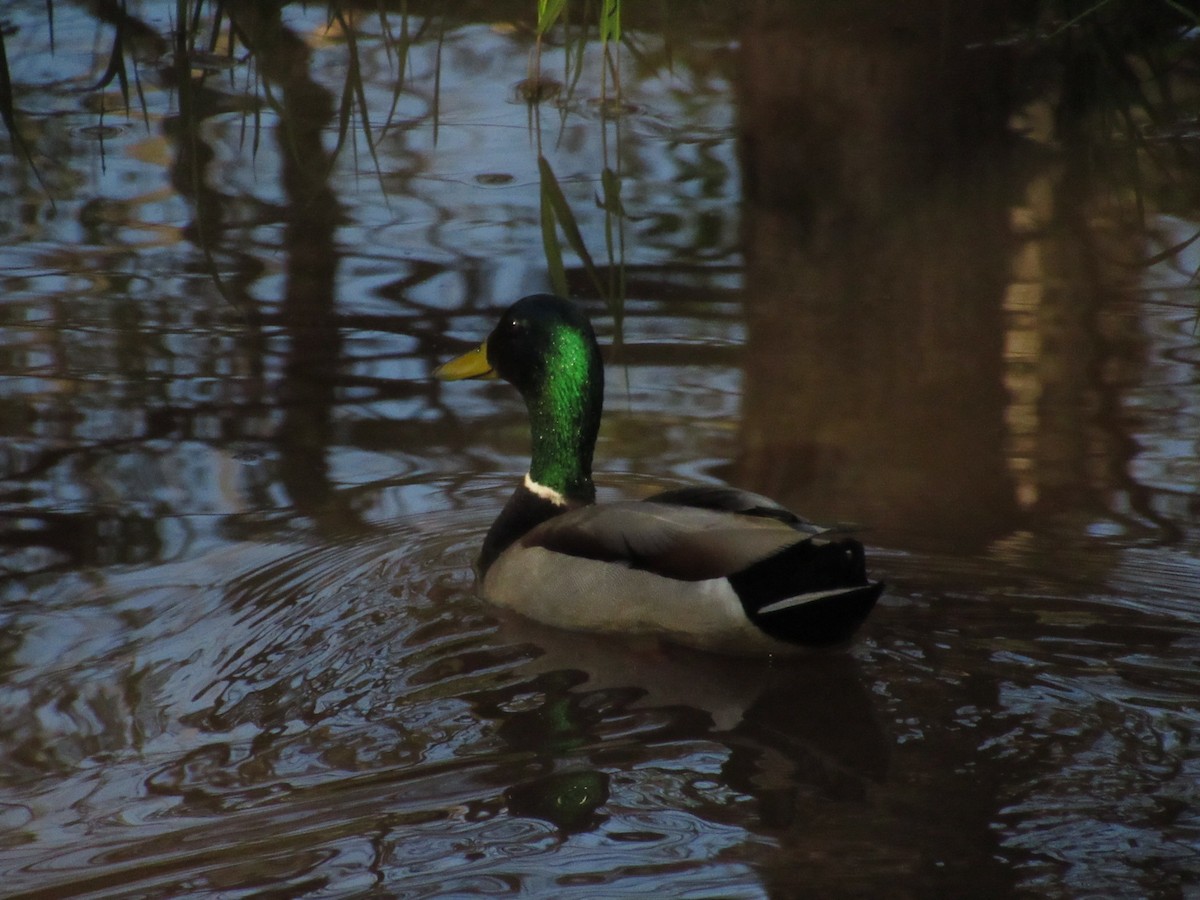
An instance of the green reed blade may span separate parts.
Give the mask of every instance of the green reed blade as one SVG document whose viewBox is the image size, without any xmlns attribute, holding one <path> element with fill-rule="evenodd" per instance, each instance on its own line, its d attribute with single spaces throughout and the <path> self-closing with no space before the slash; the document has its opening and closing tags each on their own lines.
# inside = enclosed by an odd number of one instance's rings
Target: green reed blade
<svg viewBox="0 0 1200 900">
<path fill-rule="evenodd" d="M 540 220 L 544 252 L 549 276 L 553 291 L 561 296 L 568 296 L 567 281 L 554 213 L 547 180 L 543 174 L 540 189 Z"/>
<path fill-rule="evenodd" d="M 621 25 L 620 20 L 621 0 L 602 0 L 599 23 L 599 32 L 601 44 L 606 45 L 610 40 L 619 42 L 621 38 Z"/>
<path fill-rule="evenodd" d="M 566 0 L 538 0 L 537 11 L 536 33 L 540 37 L 555 23 L 562 13 L 566 4 Z"/>
<path fill-rule="evenodd" d="M 571 248 L 576 254 L 582 263 L 599 296 L 607 299 L 608 294 L 585 243 L 572 210 L 547 160 L 542 156 L 538 156 L 538 163 L 541 182 L 543 204 L 548 203 Z"/>
</svg>

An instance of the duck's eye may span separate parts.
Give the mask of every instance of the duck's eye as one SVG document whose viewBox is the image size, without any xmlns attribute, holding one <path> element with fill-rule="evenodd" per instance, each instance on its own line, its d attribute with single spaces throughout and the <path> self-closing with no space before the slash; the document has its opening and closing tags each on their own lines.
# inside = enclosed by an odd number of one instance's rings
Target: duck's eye
<svg viewBox="0 0 1200 900">
<path fill-rule="evenodd" d="M 526 324 L 523 320 L 517 319 L 513 319 L 505 322 L 504 327 L 504 331 L 508 340 L 519 341 L 525 341 L 527 334 Z"/>
</svg>

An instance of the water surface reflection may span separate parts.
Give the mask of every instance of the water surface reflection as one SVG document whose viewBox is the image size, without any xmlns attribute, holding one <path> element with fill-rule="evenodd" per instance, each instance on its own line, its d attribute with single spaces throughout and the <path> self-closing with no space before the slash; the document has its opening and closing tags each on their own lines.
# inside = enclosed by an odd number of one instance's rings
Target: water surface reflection
<svg viewBox="0 0 1200 900">
<path fill-rule="evenodd" d="M 19 120 L 47 189 L 15 155 L 0 159 L 0 378 L 0 758 L 0 866 L 13 893 L 41 894 L 594 895 L 1182 896 L 1196 884 L 1198 497 L 1196 145 L 1185 126 L 1196 72 L 1182 63 L 1172 13 L 1129 21 L 1102 10 L 1064 30 L 1049 3 L 1018 24 L 990 3 L 961 15 L 918 2 L 868 14 L 762 1 L 741 16 L 628 10 L 620 104 L 600 95 L 601 50 L 579 23 L 551 32 L 542 65 L 561 88 L 532 108 L 519 100 L 532 42 L 525 8 L 390 6 L 199 8 L 196 33 L 181 40 L 161 3 L 56 10 L 53 51 L 43 8 L 6 12 L 5 40 Z M 597 454 L 604 496 L 636 496 L 685 481 L 725 479 L 774 495 L 819 519 L 857 522 L 891 591 L 852 650 L 791 661 L 720 659 L 646 642 L 563 634 L 500 614 L 473 596 L 469 560 L 528 452 L 521 401 L 504 385 L 439 385 L 431 366 L 492 325 L 495 308 L 563 277 L 610 345 L 608 405 Z M 137 79 L 126 111 L 117 76 L 96 90 L 117 57 Z M 1151 74 L 1137 101 L 1114 87 L 1128 67 Z"/>
</svg>

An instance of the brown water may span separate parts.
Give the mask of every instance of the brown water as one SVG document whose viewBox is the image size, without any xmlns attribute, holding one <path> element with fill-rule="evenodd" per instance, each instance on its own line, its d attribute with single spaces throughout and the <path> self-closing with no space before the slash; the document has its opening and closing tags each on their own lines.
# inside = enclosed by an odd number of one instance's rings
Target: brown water
<svg viewBox="0 0 1200 900">
<path fill-rule="evenodd" d="M 332 20 L 324 7 L 237 5 L 235 47 L 202 6 L 196 36 L 174 43 L 174 4 L 130 3 L 126 20 L 112 8 L 53 5 L 53 45 L 43 3 L 2 12 L 18 122 L 45 186 L 11 149 L 0 157 L 0 882 L 9 896 L 903 896 L 1200 897 L 1200 343 L 1197 338 L 1200 203 L 1194 34 L 1144 27 L 1137 42 L 1112 20 L 1013 22 L 983 3 L 964 16 L 912 3 L 864 12 L 758 2 L 739 10 L 671 3 L 627 10 L 618 103 L 593 34 L 556 30 L 543 51 L 544 102 L 526 105 L 532 4 L 370 4 Z M 564 634 L 502 616 L 474 596 L 469 561 L 527 458 L 524 410 L 505 384 L 436 384 L 430 368 L 490 328 L 498 307 L 551 284 L 542 221 L 566 205 L 591 260 L 556 226 L 566 277 L 610 347 L 607 410 L 597 455 L 603 496 L 633 496 L 685 482 L 727 481 L 768 493 L 822 521 L 857 522 L 888 592 L 853 648 L 796 661 L 720 659 L 668 647 Z M 129 108 L 116 79 L 96 89 L 114 58 L 126 66 Z"/>
</svg>

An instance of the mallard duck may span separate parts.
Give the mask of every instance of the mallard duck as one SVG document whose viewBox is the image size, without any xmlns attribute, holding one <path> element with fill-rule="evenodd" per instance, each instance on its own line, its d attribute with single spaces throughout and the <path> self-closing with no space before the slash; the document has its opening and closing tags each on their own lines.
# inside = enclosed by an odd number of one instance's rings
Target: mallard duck
<svg viewBox="0 0 1200 900">
<path fill-rule="evenodd" d="M 507 309 L 483 344 L 435 369 L 434 376 L 444 380 L 499 377 L 515 386 L 527 403 L 532 439 L 530 468 L 485 536 L 477 567 L 484 598 L 546 624 L 568 629 L 652 635 L 708 650 L 736 653 L 767 653 L 843 643 L 862 624 L 880 596 L 884 585 L 867 580 L 862 544 L 850 537 L 836 537 L 765 497 L 728 487 L 700 486 L 671 489 L 643 499 L 596 504 L 592 472 L 593 454 L 602 411 L 604 377 L 600 350 L 590 320 L 571 302 L 550 294 L 524 297 Z"/>
</svg>

